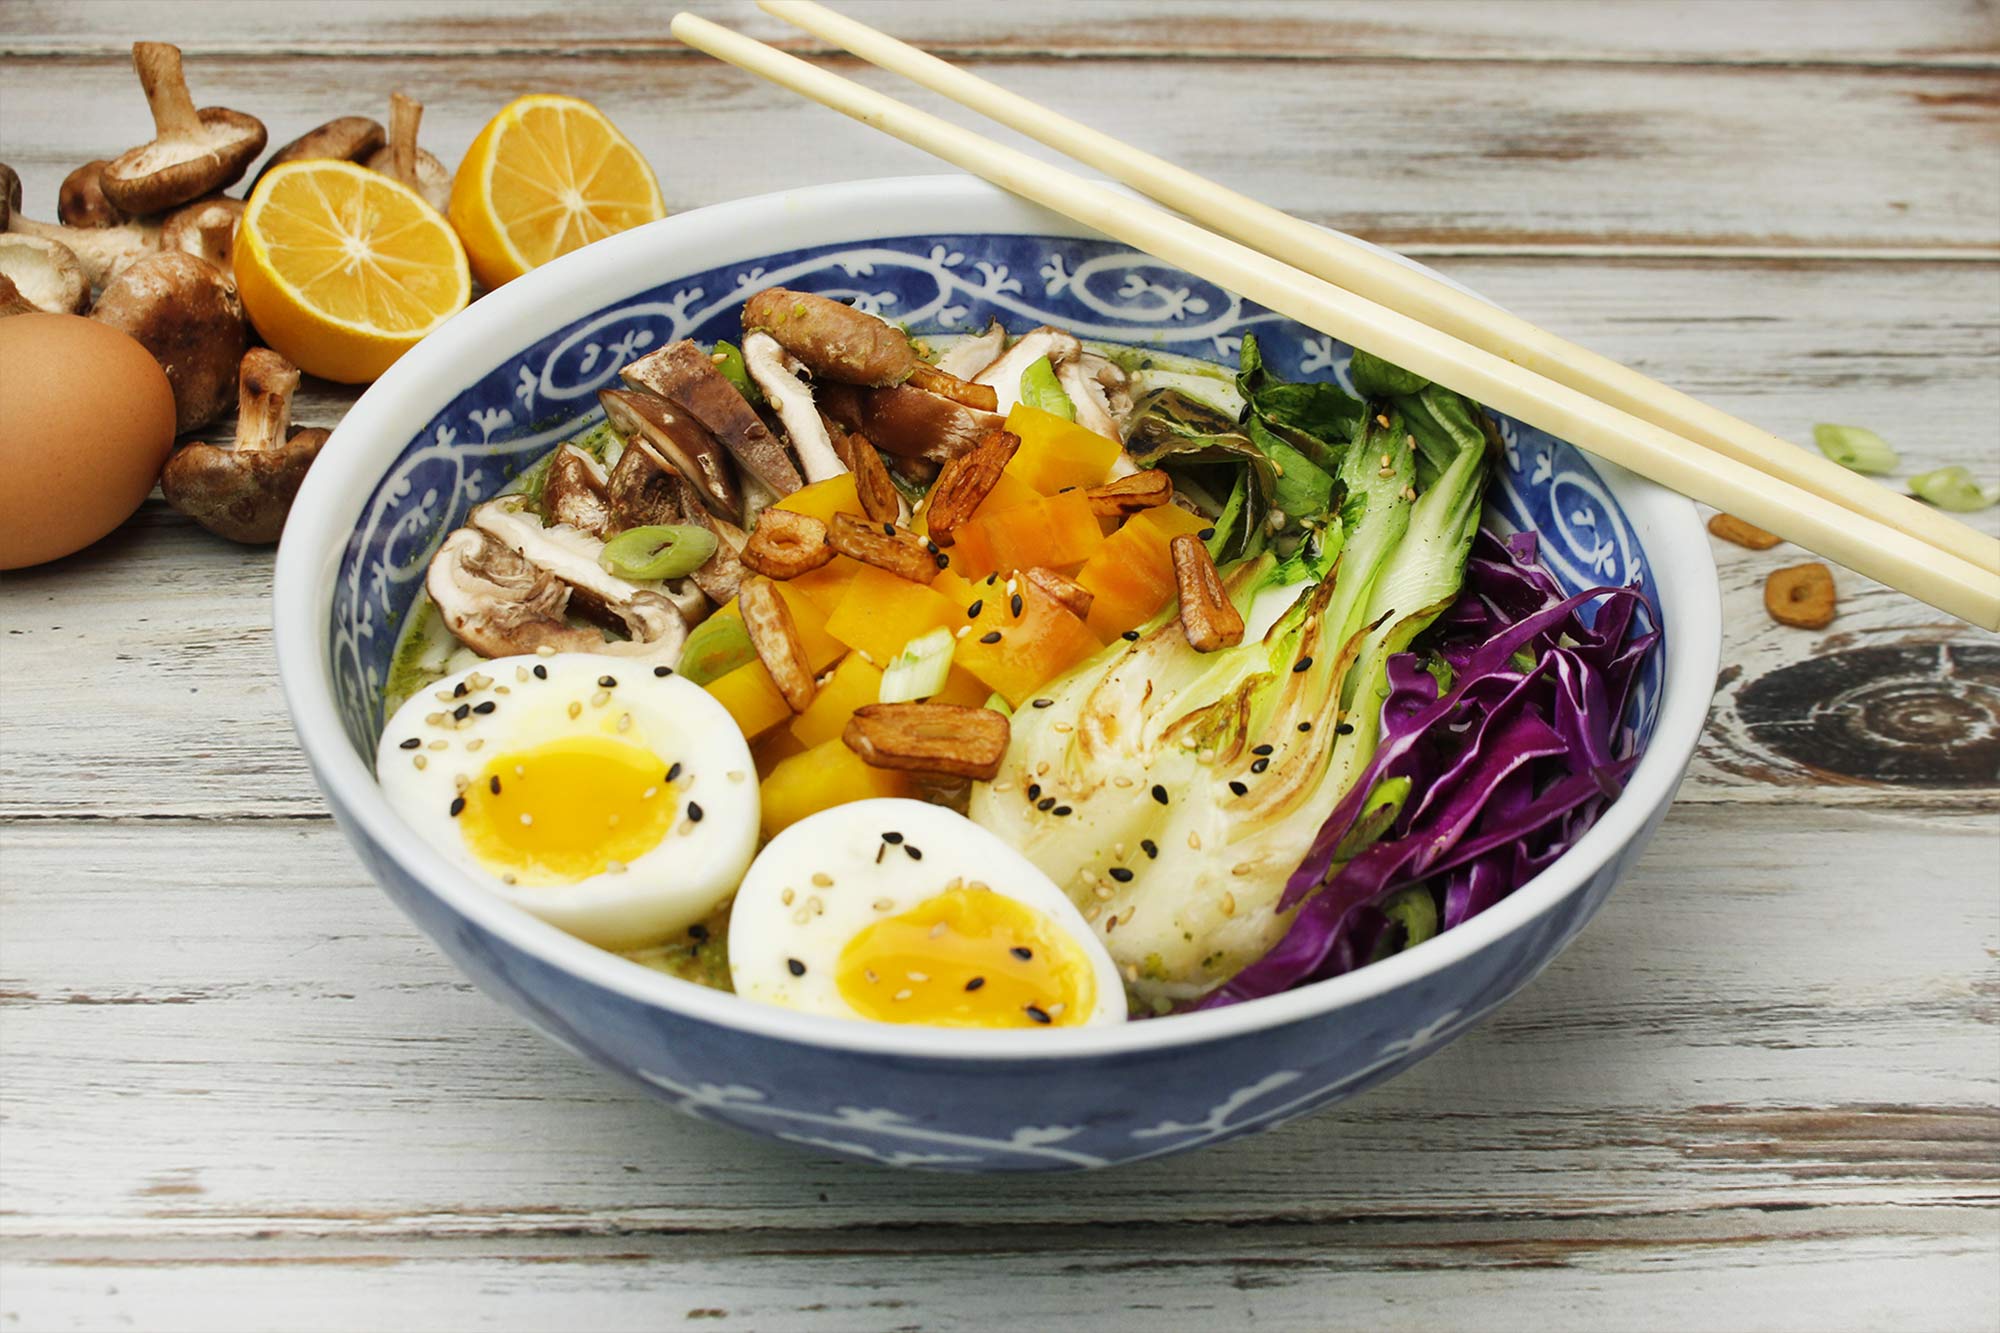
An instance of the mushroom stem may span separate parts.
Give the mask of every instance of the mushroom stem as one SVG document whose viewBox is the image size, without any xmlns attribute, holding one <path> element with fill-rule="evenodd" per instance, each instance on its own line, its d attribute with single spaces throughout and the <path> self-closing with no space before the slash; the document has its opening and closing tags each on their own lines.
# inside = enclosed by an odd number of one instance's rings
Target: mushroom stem
<svg viewBox="0 0 2000 1333">
<path fill-rule="evenodd" d="M 424 108 L 422 103 L 400 92 L 392 92 L 387 144 L 391 153 L 392 176 L 405 185 L 417 188 L 417 147 L 418 133 Z"/>
<path fill-rule="evenodd" d="M 139 42 L 133 45 L 133 62 L 154 119 L 157 135 L 162 138 L 190 137 L 201 133 L 201 121 L 185 80 L 180 49 L 169 43 Z"/>
<path fill-rule="evenodd" d="M 808 484 L 840 475 L 848 470 L 836 452 L 813 399 L 812 393 L 802 377 L 803 365 L 766 332 L 758 331 L 746 334 L 743 345 L 746 370 L 761 389 L 784 425 Z"/>
<path fill-rule="evenodd" d="M 244 353 L 239 370 L 239 412 L 235 434 L 235 447 L 238 451 L 255 452 L 277 447 L 285 442 L 290 422 L 291 402 L 301 377 L 299 370 L 279 354 L 265 347 L 255 347 Z"/>
</svg>

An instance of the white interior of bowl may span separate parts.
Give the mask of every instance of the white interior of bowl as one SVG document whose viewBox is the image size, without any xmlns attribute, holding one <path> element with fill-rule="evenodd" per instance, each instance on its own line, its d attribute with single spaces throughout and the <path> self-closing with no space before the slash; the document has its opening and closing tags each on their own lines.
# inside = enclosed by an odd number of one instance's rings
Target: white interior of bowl
<svg viewBox="0 0 2000 1333">
<path fill-rule="evenodd" d="M 1593 460 L 1647 554 L 1667 629 L 1661 706 L 1654 732 L 1622 795 L 1570 850 L 1528 884 L 1487 911 L 1415 949 L 1351 973 L 1280 995 L 1217 1010 L 1104 1028 L 984 1032 L 861 1023 L 760 1005 L 653 971 L 586 944 L 505 903 L 423 841 L 391 808 L 338 720 L 326 638 L 334 584 L 344 547 L 376 482 L 412 437 L 460 391 L 526 345 L 672 276 L 813 245 L 928 232 L 1085 236 L 1091 231 L 965 176 L 875 179 L 782 192 L 689 212 L 578 250 L 488 295 L 407 354 L 354 405 L 306 479 L 283 537 L 275 574 L 275 635 L 281 681 L 301 743 L 330 794 L 388 854 L 456 911 L 519 948 L 597 985 L 715 1024 L 816 1045 L 945 1059 L 1070 1058 L 1221 1039 L 1315 1015 L 1420 979 L 1492 944 L 1576 891 L 1670 799 L 1705 721 L 1719 658 L 1719 603 L 1713 563 L 1693 503 L 1607 463 Z"/>
</svg>

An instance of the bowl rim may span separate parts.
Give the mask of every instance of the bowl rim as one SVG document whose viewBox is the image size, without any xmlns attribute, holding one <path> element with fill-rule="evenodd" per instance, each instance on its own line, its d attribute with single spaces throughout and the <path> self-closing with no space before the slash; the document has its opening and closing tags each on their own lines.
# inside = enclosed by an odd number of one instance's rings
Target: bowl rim
<svg viewBox="0 0 2000 1333">
<path fill-rule="evenodd" d="M 648 1006 L 747 1035 L 823 1048 L 953 1062 L 1088 1060 L 1228 1040 L 1324 1015 L 1437 974 L 1524 928 L 1582 888 L 1670 802 L 1705 725 L 1720 656 L 1720 601 L 1713 560 L 1694 503 L 1598 458 L 1590 459 L 1648 552 L 1665 635 L 1661 704 L 1652 737 L 1619 798 L 1572 847 L 1506 900 L 1420 946 L 1347 974 L 1234 1006 L 1137 1022 L 1044 1031 L 982 1031 L 875 1024 L 763 1005 L 658 972 L 587 944 L 492 894 L 418 836 L 388 805 L 369 766 L 350 746 L 336 706 L 327 633 L 340 559 L 385 469 L 407 442 L 468 384 L 532 343 L 572 322 L 673 277 L 807 246 L 935 233 L 1093 237 L 1100 234 L 965 175 L 927 175 L 868 179 L 785 190 L 687 211 L 574 251 L 484 296 L 405 354 L 353 404 L 304 482 L 279 546 L 274 577 L 274 636 L 280 681 L 301 747 L 329 803 L 413 880 L 475 925 L 554 969 Z"/>
</svg>

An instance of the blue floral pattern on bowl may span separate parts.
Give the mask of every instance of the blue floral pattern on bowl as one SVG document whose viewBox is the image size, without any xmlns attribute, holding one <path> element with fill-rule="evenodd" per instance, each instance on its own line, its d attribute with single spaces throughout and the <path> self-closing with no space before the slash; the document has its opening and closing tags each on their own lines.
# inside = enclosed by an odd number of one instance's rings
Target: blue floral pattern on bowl
<svg viewBox="0 0 2000 1333">
<path fill-rule="evenodd" d="M 1044 1170 L 1102 1166 L 1177 1152 L 1276 1124 L 1389 1078 L 1469 1026 L 1528 981 L 1582 927 L 1647 841 L 1665 806 L 1577 890 L 1506 936 L 1442 969 L 1320 1014 L 1198 1046 L 1158 1045 L 1076 1062 L 942 1059 L 826 1047 L 713 1023 L 588 980 L 478 925 L 420 883 L 333 798 L 336 815 L 389 895 L 476 980 L 559 1042 L 637 1082 L 682 1111 L 834 1153 L 897 1165 L 956 1170 Z M 764 286 L 785 285 L 844 299 L 923 333 L 975 332 L 995 317 L 1016 333 L 1046 322 L 1094 338 L 1231 363 L 1246 332 L 1256 332 L 1268 362 L 1285 377 L 1347 379 L 1349 348 L 1149 257 L 1102 240 L 1030 235 L 962 235 L 880 240 L 806 249 L 681 277 L 590 315 L 537 342 L 464 389 L 401 452 L 368 500 L 339 564 L 327 648 L 343 726 L 359 755 L 372 756 L 396 633 L 438 544 L 478 504 L 599 415 L 595 395 L 625 362 L 676 339 L 736 337 L 743 298 Z M 1504 526 L 1539 531 L 1544 562 L 1567 590 L 1627 582 L 1652 593 L 1644 549 L 1599 475 L 1573 447 L 1510 419 L 1499 421 L 1505 454 L 1489 506 Z M 1661 704 L 1661 653 L 1637 680 L 1628 725 L 1643 745 Z"/>
</svg>

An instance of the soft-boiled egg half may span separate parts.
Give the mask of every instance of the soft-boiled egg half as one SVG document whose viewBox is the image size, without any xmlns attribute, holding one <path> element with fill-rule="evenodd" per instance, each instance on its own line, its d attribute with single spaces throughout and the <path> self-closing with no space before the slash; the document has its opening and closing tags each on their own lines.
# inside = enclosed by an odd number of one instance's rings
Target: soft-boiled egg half
<svg viewBox="0 0 2000 1333">
<path fill-rule="evenodd" d="M 828 809 L 789 826 L 764 848 L 741 883 L 731 915 L 728 944 L 733 989 L 746 998 L 816 1013 L 883 1022 L 966 1028 L 1024 1028 L 1116 1023 L 1126 1019 L 1125 994 L 1113 960 L 1065 894 L 1035 866 L 988 831 L 949 809 L 909 799 L 866 799 Z"/>
<path fill-rule="evenodd" d="M 409 699 L 388 722 L 380 743 L 376 771 L 387 798 L 414 829 L 504 898 L 586 941 L 614 950 L 647 946 L 706 917 L 734 890 L 756 851 L 760 808 L 754 763 L 741 732 L 724 707 L 701 687 L 630 659 L 581 652 L 495 659 L 447 677 Z"/>
</svg>

